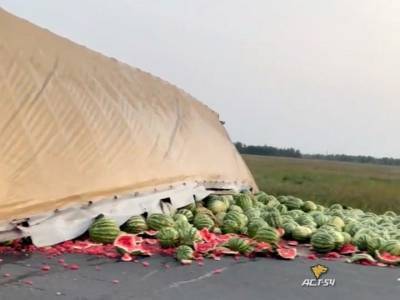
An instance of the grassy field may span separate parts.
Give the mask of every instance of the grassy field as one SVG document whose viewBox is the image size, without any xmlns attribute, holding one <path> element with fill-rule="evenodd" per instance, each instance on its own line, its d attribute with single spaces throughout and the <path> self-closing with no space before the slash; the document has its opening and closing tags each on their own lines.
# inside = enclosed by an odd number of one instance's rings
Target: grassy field
<svg viewBox="0 0 400 300">
<path fill-rule="evenodd" d="M 294 195 L 306 200 L 312 200 L 318 203 L 326 205 L 338 203 L 376 212 L 383 212 L 389 209 L 400 213 L 400 167 L 337 162 L 314 160 L 283 158 L 262 156 L 244 155 L 245 160 L 253 174 L 261 190 L 274 195 Z"/>
</svg>

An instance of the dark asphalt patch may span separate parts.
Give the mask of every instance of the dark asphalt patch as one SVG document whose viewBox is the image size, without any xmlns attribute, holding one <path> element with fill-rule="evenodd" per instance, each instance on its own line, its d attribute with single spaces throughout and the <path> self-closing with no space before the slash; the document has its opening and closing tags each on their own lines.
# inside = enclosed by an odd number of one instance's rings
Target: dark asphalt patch
<svg viewBox="0 0 400 300">
<path fill-rule="evenodd" d="M 390 268 L 368 267 L 340 262 L 314 261 L 299 258 L 294 261 L 283 261 L 275 259 L 259 258 L 252 260 L 242 257 L 238 262 L 231 258 L 226 258 L 220 261 L 205 260 L 204 266 L 200 266 L 195 263 L 190 266 L 181 266 L 169 257 L 157 257 L 141 260 L 136 263 L 117 262 L 112 260 L 82 255 L 63 255 L 66 264 L 76 264 L 80 266 L 80 270 L 71 270 L 61 265 L 56 258 L 48 259 L 39 254 L 25 257 L 5 256 L 0 264 L 0 300 L 19 299 L 105 299 L 138 299 L 189 300 L 217 299 L 221 300 L 248 299 L 321 299 L 343 300 L 347 299 L 358 300 L 400 300 L 400 268 Z M 327 288 L 306 288 L 300 286 L 305 278 L 314 278 L 309 268 L 318 262 L 330 268 L 327 277 L 336 279 L 336 286 Z M 50 266 L 50 271 L 42 271 L 43 264 Z M 150 266 L 146 267 L 141 262 L 148 262 Z M 11 277 L 4 277 L 8 272 Z"/>
</svg>

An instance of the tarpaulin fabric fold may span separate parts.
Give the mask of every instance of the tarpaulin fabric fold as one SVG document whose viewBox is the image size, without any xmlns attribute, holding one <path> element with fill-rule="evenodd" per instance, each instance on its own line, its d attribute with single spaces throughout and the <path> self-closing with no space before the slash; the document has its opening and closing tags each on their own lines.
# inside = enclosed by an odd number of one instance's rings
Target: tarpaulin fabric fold
<svg viewBox="0 0 400 300">
<path fill-rule="evenodd" d="M 231 142 L 216 113 L 180 89 L 150 74 L 88 49 L 12 15 L 0 8 L 0 220 L 9 220 L 47 212 L 71 204 L 87 201 L 97 197 L 153 188 L 160 185 L 183 181 L 233 181 L 243 182 L 256 189 L 256 185 L 247 167 Z"/>
</svg>

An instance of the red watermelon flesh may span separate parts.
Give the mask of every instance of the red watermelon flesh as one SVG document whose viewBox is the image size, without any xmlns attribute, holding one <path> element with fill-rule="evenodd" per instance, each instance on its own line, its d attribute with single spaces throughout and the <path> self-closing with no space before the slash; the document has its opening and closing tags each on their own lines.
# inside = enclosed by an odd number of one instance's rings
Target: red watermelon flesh
<svg viewBox="0 0 400 300">
<path fill-rule="evenodd" d="M 400 256 L 396 256 L 391 254 L 387 252 L 382 252 L 381 254 L 378 250 L 376 253 L 376 257 L 379 261 L 380 262 L 389 265 L 393 265 L 400 264 Z"/>
<path fill-rule="evenodd" d="M 129 262 L 133 260 L 132 256 L 130 254 L 126 253 L 121 257 L 121 260 L 125 262 Z"/>
<path fill-rule="evenodd" d="M 217 245 L 217 243 L 215 242 L 203 242 L 199 243 L 194 243 L 194 248 L 196 252 L 203 253 L 207 253 L 215 249 Z"/>
<path fill-rule="evenodd" d="M 310 254 L 306 257 L 310 260 L 316 260 L 319 258 L 314 254 Z"/>
<path fill-rule="evenodd" d="M 283 259 L 290 260 L 294 260 L 297 255 L 297 249 L 295 248 L 278 248 L 277 251 L 278 256 Z"/>
<path fill-rule="evenodd" d="M 270 252 L 272 251 L 272 247 L 269 243 L 263 242 L 258 242 L 255 247 L 255 252 Z"/>
<path fill-rule="evenodd" d="M 199 229 L 199 233 L 203 241 L 207 242 L 211 242 L 216 240 L 216 235 L 213 233 L 209 232 L 208 228 L 204 228 L 200 230 Z"/>
<path fill-rule="evenodd" d="M 219 243 L 225 243 L 227 242 L 232 238 L 237 236 L 234 234 L 219 234 L 221 235 L 216 235 L 215 241 Z"/>
<path fill-rule="evenodd" d="M 338 252 L 342 255 L 348 255 L 356 253 L 358 250 L 356 246 L 351 244 L 347 244 L 343 245 L 341 249 Z"/>
<path fill-rule="evenodd" d="M 332 259 L 333 260 L 340 259 L 341 257 L 342 256 L 338 253 L 333 251 L 334 252 L 330 252 L 326 254 L 325 254 L 324 258 Z"/>
<path fill-rule="evenodd" d="M 138 250 L 141 250 L 140 244 L 141 240 L 139 242 L 136 235 L 128 234 L 121 234 L 116 238 L 114 242 L 114 246 L 119 250 L 125 253 L 132 253 Z"/>
</svg>

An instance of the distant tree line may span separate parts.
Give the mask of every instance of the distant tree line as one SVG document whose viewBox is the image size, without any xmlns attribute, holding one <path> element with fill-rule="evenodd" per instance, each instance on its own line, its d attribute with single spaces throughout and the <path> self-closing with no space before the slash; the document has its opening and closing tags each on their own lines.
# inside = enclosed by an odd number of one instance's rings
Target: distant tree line
<svg viewBox="0 0 400 300">
<path fill-rule="evenodd" d="M 268 156 L 290 157 L 294 158 L 313 159 L 348 162 L 363 163 L 379 164 L 386 165 L 393 165 L 400 166 L 400 159 L 391 158 L 387 157 L 382 158 L 378 158 L 370 156 L 359 156 L 340 154 L 302 154 L 299 150 L 292 148 L 279 148 L 271 146 L 266 145 L 260 146 L 250 145 L 246 145 L 240 142 L 236 142 L 235 145 L 238 150 L 240 154 L 246 154 Z"/>
<path fill-rule="evenodd" d="M 287 157 L 302 158 L 302 155 L 300 151 L 293 148 L 278 148 L 266 145 L 262 146 L 246 145 L 240 142 L 236 142 L 235 145 L 239 152 L 239 153 L 246 154 L 260 155 L 269 156 L 276 156 Z"/>
</svg>

